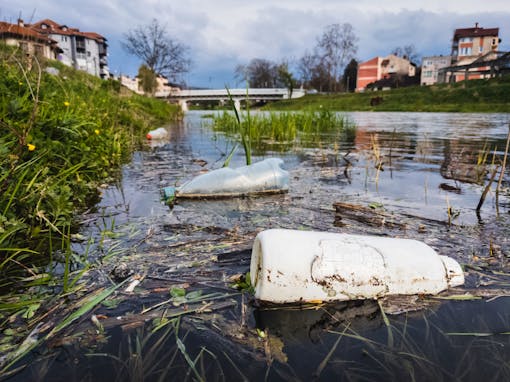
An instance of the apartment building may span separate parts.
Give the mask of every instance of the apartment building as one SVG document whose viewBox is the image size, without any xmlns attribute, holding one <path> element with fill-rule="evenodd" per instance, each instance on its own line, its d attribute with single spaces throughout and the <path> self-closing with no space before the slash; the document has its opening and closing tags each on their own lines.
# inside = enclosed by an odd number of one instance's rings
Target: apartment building
<svg viewBox="0 0 510 382">
<path fill-rule="evenodd" d="M 29 26 L 33 30 L 48 37 L 57 42 L 60 49 L 57 59 L 69 66 L 71 66 L 78 70 L 86 71 L 90 74 L 103 78 L 109 77 L 109 70 L 107 62 L 107 39 L 104 37 L 94 32 L 82 32 L 78 29 L 69 27 L 64 24 L 59 24 L 52 20 L 48 19 L 44 19 Z"/>
<path fill-rule="evenodd" d="M 406 58 L 399 57 L 395 55 L 391 54 L 385 57 L 375 57 L 372 59 L 359 64 L 358 67 L 356 91 L 364 91 L 368 85 L 377 81 L 383 79 L 398 75 L 413 77 L 416 72 L 416 67 Z"/>
<path fill-rule="evenodd" d="M 428 56 L 422 58 L 422 66 L 420 84 L 423 85 L 432 85 L 439 82 L 447 82 L 449 79 L 439 79 L 439 73 L 440 69 L 448 67 L 451 65 L 451 56 L 441 56 Z"/>
<path fill-rule="evenodd" d="M 5 22 L 0 22 L 0 38 L 6 45 L 17 46 L 29 55 L 51 59 L 55 59 L 58 53 L 58 49 L 57 42 L 46 35 L 40 33 L 26 26 L 25 25 L 22 19 L 18 19 L 17 24 L 13 24 Z"/>
<path fill-rule="evenodd" d="M 492 52 L 496 52 L 501 41 L 499 38 L 499 28 L 485 28 L 479 27 L 478 23 L 475 23 L 475 28 L 464 28 L 456 29 L 453 36 L 451 53 L 452 59 L 452 64 L 459 65 L 469 64 L 478 58 Z"/>
</svg>

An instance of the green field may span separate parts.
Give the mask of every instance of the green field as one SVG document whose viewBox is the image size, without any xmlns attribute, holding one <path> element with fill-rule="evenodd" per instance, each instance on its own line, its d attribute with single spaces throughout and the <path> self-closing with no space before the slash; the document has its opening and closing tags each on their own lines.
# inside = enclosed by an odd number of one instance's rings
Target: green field
<svg viewBox="0 0 510 382">
<path fill-rule="evenodd" d="M 336 111 L 392 111 L 423 112 L 510 112 L 510 76 L 505 77 L 487 80 L 474 80 L 451 84 L 445 84 L 430 86 L 419 86 L 393 89 L 382 91 L 368 91 L 363 93 L 311 94 L 301 98 L 276 102 L 264 107 L 268 110 L 295 110 L 324 108 Z M 378 105 L 372 105 L 374 99 L 379 97 L 381 99 Z"/>
</svg>

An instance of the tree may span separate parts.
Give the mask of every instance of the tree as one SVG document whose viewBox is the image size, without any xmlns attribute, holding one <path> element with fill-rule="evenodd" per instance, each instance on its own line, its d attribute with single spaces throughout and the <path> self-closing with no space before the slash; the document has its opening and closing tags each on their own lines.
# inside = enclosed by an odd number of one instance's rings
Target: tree
<svg viewBox="0 0 510 382">
<path fill-rule="evenodd" d="M 157 88 L 157 74 L 146 65 L 144 64 L 140 66 L 137 77 L 138 77 L 140 85 L 145 93 L 148 94 L 153 95 Z"/>
<path fill-rule="evenodd" d="M 419 54 L 416 50 L 415 46 L 412 44 L 408 45 L 406 45 L 401 47 L 397 47 L 393 50 L 393 54 L 399 57 L 405 58 L 409 60 L 409 61 L 413 63 L 418 64 L 421 59 Z"/>
<path fill-rule="evenodd" d="M 277 68 L 278 76 L 278 82 L 280 82 L 276 85 L 280 86 L 280 83 L 289 90 L 289 98 L 293 97 L 292 96 L 293 91 L 296 86 L 296 81 L 293 75 L 290 71 L 288 62 L 283 61 Z"/>
<path fill-rule="evenodd" d="M 355 91 L 357 82 L 357 75 L 358 63 L 355 59 L 351 59 L 351 60 L 347 66 L 345 67 L 342 79 L 344 80 L 342 82 L 345 87 L 346 92 L 351 92 Z"/>
<path fill-rule="evenodd" d="M 354 33 L 352 25 L 348 23 L 342 24 L 333 24 L 326 27 L 324 32 L 321 37 L 317 39 L 317 51 L 322 66 L 326 71 L 328 75 L 328 91 L 336 91 L 340 73 L 346 65 L 355 55 L 357 51 L 357 47 L 356 43 L 358 39 Z"/>
<path fill-rule="evenodd" d="M 278 66 L 273 62 L 265 59 L 253 58 L 248 65 L 238 65 L 235 70 L 235 76 L 238 81 L 243 80 L 243 79 L 248 82 L 248 86 L 254 88 L 262 88 L 275 87 L 278 80 Z"/>
<path fill-rule="evenodd" d="M 158 20 L 154 19 L 150 24 L 143 26 L 139 26 L 125 34 L 121 45 L 126 52 L 139 58 L 153 73 L 163 75 L 170 79 L 177 81 L 180 76 L 189 71 L 191 61 L 188 57 L 188 47 L 180 43 L 168 35 L 165 27 L 160 24 Z"/>
<path fill-rule="evenodd" d="M 313 77 L 314 70 L 318 63 L 318 59 L 317 55 L 309 52 L 310 51 L 305 51 L 305 54 L 301 58 L 298 63 L 298 70 L 303 86 L 307 88 L 311 86 L 311 82 Z"/>
</svg>

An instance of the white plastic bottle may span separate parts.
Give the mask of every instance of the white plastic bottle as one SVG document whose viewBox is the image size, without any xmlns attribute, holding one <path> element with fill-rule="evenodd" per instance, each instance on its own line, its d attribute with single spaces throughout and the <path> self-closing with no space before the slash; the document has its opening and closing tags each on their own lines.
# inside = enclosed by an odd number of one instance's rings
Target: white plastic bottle
<svg viewBox="0 0 510 382">
<path fill-rule="evenodd" d="M 149 131 L 146 136 L 147 139 L 152 140 L 163 139 L 167 137 L 168 137 L 169 133 L 168 132 L 165 128 L 161 127 L 154 130 Z"/>
<path fill-rule="evenodd" d="M 460 266 L 454 259 L 444 256 L 440 256 L 430 247 L 424 243 L 415 240 L 357 235 L 277 229 L 272 229 L 258 233 L 253 245 L 250 269 L 250 275 L 257 299 L 276 303 L 295 302 L 367 299 L 397 294 L 436 294 L 450 287 L 464 284 L 464 275 Z"/>
<path fill-rule="evenodd" d="M 164 198 L 169 198 L 175 193 L 175 197 L 185 197 L 189 198 L 198 197 L 223 197 L 262 193 L 277 193 L 287 191 L 289 186 L 289 173 L 280 167 L 283 163 L 283 160 L 279 158 L 269 158 L 264 160 L 250 165 L 244 166 L 234 169 L 227 167 L 221 168 L 198 176 L 190 181 L 175 189 L 169 187 L 163 189 Z"/>
</svg>

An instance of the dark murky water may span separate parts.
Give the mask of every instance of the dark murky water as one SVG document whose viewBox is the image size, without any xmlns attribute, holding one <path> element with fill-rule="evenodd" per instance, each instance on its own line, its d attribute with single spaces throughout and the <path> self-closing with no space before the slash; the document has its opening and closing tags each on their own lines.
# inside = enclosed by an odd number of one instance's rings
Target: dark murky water
<svg viewBox="0 0 510 382">
<path fill-rule="evenodd" d="M 63 346 L 54 357 L 45 354 L 16 378 L 40 377 L 45 380 L 175 380 L 204 378 L 208 380 L 412 380 L 510 380 L 510 253 L 509 174 L 504 179 L 497 204 L 494 192 L 490 192 L 479 214 L 474 211 L 490 175 L 492 159 L 502 159 L 510 118 L 510 114 L 377 113 L 348 113 L 359 128 L 352 142 L 324 142 L 318 147 L 283 152 L 267 152 L 265 156 L 281 156 L 291 175 L 289 193 L 260 198 L 241 198 L 228 200 L 180 201 L 171 209 L 160 202 L 160 187 L 179 184 L 208 169 L 219 168 L 233 144 L 227 137 L 211 132 L 200 112 L 190 112 L 182 124 L 169 127 L 171 138 L 165 142 L 153 142 L 146 150 L 135 154 L 131 164 L 125 167 L 120 185 L 106 188 L 98 209 L 84 218 L 83 235 L 92 237 L 92 244 L 75 243 L 75 251 L 83 253 L 87 247 L 90 258 L 104 261 L 104 271 L 93 276 L 97 284 L 107 283 L 108 272 L 120 262 L 145 278 L 133 294 L 121 293 L 114 297 L 122 301 L 113 309 L 103 306 L 93 313 L 103 316 L 108 341 L 101 342 L 92 334 L 81 336 L 81 343 Z M 230 277 L 248 271 L 251 242 L 260 230 L 276 227 L 414 238 L 426 242 L 443 255 L 454 257 L 466 267 L 466 285 L 452 293 L 475 295 L 481 299 L 463 301 L 420 298 L 410 301 L 384 301 L 384 311 L 395 309 L 409 312 L 389 316 L 389 327 L 376 301 L 352 302 L 310 309 L 256 307 L 230 288 Z M 183 315 L 178 327 L 170 325 L 150 335 L 155 320 L 183 311 L 182 306 L 164 305 L 144 315 L 141 311 L 169 298 L 168 290 L 176 285 L 218 295 L 216 302 L 197 314 Z M 337 201 L 364 207 L 364 216 L 339 216 L 332 205 Z M 399 224 L 378 224 L 369 213 L 374 209 Z M 239 149 L 232 162 L 233 168 L 243 164 L 244 155 Z M 86 321 L 73 331 L 91 331 Z M 258 335 L 254 328 L 267 329 L 265 339 Z"/>
</svg>

